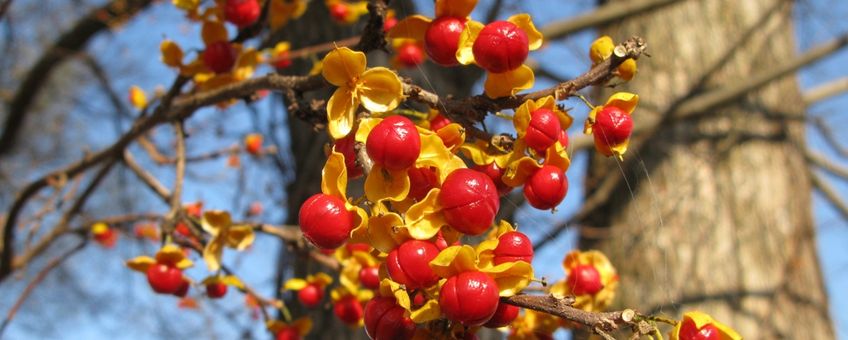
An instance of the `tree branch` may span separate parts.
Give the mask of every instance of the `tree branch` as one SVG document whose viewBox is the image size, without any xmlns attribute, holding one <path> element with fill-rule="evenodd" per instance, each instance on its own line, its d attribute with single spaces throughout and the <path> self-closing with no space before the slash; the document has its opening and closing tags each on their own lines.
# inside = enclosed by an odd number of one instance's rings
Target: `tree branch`
<svg viewBox="0 0 848 340">
<path fill-rule="evenodd" d="M 57 40 L 41 57 L 32 67 L 22 81 L 10 104 L 4 127 L 0 136 L 0 154 L 8 153 L 14 144 L 16 137 L 33 102 L 44 86 L 54 69 L 63 63 L 67 58 L 84 49 L 86 45 L 96 34 L 108 29 L 117 21 L 133 15 L 145 8 L 153 1 L 150 0 L 114 0 L 103 6 L 95 9 L 76 23 L 71 29 L 60 36 Z"/>
<path fill-rule="evenodd" d="M 804 92 L 803 96 L 805 103 L 809 106 L 832 97 L 848 91 L 848 77 L 844 77 L 818 86 Z"/>
<path fill-rule="evenodd" d="M 132 170 L 146 185 L 166 202 L 171 202 L 171 193 L 158 179 L 142 168 L 140 164 L 137 163 L 134 157 L 129 150 L 124 150 L 123 160 L 126 166 Z"/>
<path fill-rule="evenodd" d="M 674 117 L 684 117 L 710 111 L 712 109 L 741 97 L 766 85 L 775 80 L 792 73 L 833 53 L 848 45 L 848 33 L 829 42 L 813 48 L 796 58 L 776 67 L 754 75 L 741 82 L 731 83 L 685 101 L 674 112 Z"/>
<path fill-rule="evenodd" d="M 627 17 L 638 15 L 645 12 L 661 8 L 680 1 L 681 0 L 631 0 L 631 1 L 611 3 L 602 6 L 591 12 L 575 17 L 552 23 L 545 26 L 540 30 L 547 41 L 559 39 L 588 28 L 604 25 Z"/>
<path fill-rule="evenodd" d="M 552 295 L 515 295 L 510 297 L 500 297 L 501 302 L 507 303 L 516 306 L 546 313 L 568 320 L 576 322 L 587 327 L 602 336 L 606 333 L 618 329 L 620 325 L 625 325 L 638 326 L 635 322 L 639 316 L 636 312 L 630 309 L 626 309 L 621 311 L 607 312 L 590 312 L 572 307 L 573 299 L 564 298 L 564 299 L 557 298 Z"/>
<path fill-rule="evenodd" d="M 840 198 L 835 189 L 819 175 L 815 173 L 811 173 L 811 180 L 814 187 L 821 192 L 824 196 L 833 206 L 839 212 L 843 219 L 848 220 L 848 204 Z"/>
<path fill-rule="evenodd" d="M 34 290 L 47 276 L 47 274 L 57 267 L 62 263 L 72 257 L 72 255 L 81 250 L 82 250 L 87 243 L 87 239 L 83 239 L 78 245 L 70 249 L 64 253 L 54 258 L 30 281 L 13 306 L 12 306 L 7 314 L 6 318 L 0 326 L 0 336 L 1 336 L 16 314 L 26 300 Z"/>
</svg>

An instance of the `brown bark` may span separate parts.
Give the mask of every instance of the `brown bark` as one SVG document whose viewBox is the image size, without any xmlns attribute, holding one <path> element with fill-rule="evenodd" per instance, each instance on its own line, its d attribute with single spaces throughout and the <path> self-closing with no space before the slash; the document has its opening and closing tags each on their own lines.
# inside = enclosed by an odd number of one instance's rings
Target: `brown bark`
<svg viewBox="0 0 848 340">
<path fill-rule="evenodd" d="M 626 175 L 603 207 L 594 211 L 584 223 L 592 229 L 583 231 L 580 247 L 599 249 L 607 253 L 620 272 L 621 284 L 616 304 L 648 313 L 678 315 L 693 309 L 702 310 L 727 323 L 748 339 L 829 339 L 834 337 L 817 257 L 811 209 L 810 178 L 804 159 L 804 106 L 795 77 L 791 75 L 721 107 L 688 119 L 668 119 L 657 133 L 640 145 L 632 145 L 623 170 L 615 160 L 595 155 L 591 160 L 586 185 L 589 196 L 609 177 Z M 739 82 L 758 72 L 771 68 L 796 54 L 790 2 L 778 0 L 716 1 L 686 1 L 648 14 L 631 17 L 600 31 L 619 40 L 636 32 L 652 43 L 650 52 L 653 57 L 639 59 L 640 77 L 614 91 L 629 90 L 640 94 L 641 102 L 634 116 L 636 126 L 671 114 L 685 99 L 699 92 Z M 601 103 L 612 91 L 605 90 L 596 100 Z"/>
</svg>

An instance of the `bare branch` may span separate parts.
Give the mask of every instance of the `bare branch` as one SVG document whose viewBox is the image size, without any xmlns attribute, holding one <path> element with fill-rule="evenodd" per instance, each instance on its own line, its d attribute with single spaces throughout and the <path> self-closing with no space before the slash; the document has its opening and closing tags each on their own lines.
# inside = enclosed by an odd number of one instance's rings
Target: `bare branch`
<svg viewBox="0 0 848 340">
<path fill-rule="evenodd" d="M 811 117 L 812 122 L 814 127 L 815 127 L 820 131 L 822 136 L 829 145 L 835 150 L 843 157 L 848 157 L 848 148 L 844 147 L 836 137 L 834 133 L 821 117 Z"/>
<path fill-rule="evenodd" d="M 822 193 L 825 197 L 841 215 L 843 219 L 848 220 L 848 203 L 847 203 L 841 199 L 835 189 L 819 175 L 815 173 L 811 173 L 811 180 L 814 187 Z"/>
<path fill-rule="evenodd" d="M 0 326 L 0 334 L 1 336 L 25 301 L 39 284 L 47 277 L 47 274 L 65 261 L 72 257 L 72 255 L 84 248 L 87 243 L 87 239 L 83 239 L 79 244 L 60 255 L 54 258 L 30 281 L 13 306 L 12 306 L 7 314 L 6 318 Z"/>
<path fill-rule="evenodd" d="M 792 73 L 803 67 L 830 55 L 848 45 L 848 35 L 843 35 L 838 38 L 813 48 L 796 58 L 776 67 L 754 75 L 744 81 L 736 83 L 731 83 L 688 100 L 680 105 L 673 115 L 677 117 L 684 117 L 708 111 L 736 99 L 760 88 L 775 80 Z"/>
<path fill-rule="evenodd" d="M 828 172 L 834 175 L 842 178 L 848 180 L 848 169 L 840 166 L 832 162 L 822 155 L 814 152 L 808 149 L 805 155 L 807 160 L 807 161 Z"/>
<path fill-rule="evenodd" d="M 848 91 L 848 77 L 844 77 L 839 79 L 823 84 L 806 91 L 803 95 L 804 100 L 807 105 L 811 105 Z"/>
<path fill-rule="evenodd" d="M 0 139 L 0 154 L 8 153 L 13 145 L 18 132 L 33 102 L 48 80 L 53 70 L 64 62 L 67 58 L 84 49 L 89 40 L 102 31 L 106 30 L 117 21 L 133 15 L 145 8 L 153 1 L 150 0 L 114 0 L 101 7 L 93 9 L 90 13 L 77 22 L 71 29 L 60 36 L 57 40 L 41 57 L 28 72 L 10 103 L 8 113 Z"/>
<path fill-rule="evenodd" d="M 634 310 L 626 309 L 621 311 L 607 312 L 590 312 L 575 308 L 571 306 L 572 300 L 557 298 L 551 295 L 515 295 L 511 297 L 501 297 L 501 302 L 554 315 L 564 319 L 576 322 L 588 327 L 600 335 L 602 335 L 606 332 L 617 330 L 620 325 L 635 325 L 634 321 L 639 316 Z"/>
<path fill-rule="evenodd" d="M 588 28 L 604 25 L 624 18 L 641 14 L 641 13 L 661 8 L 681 0 L 630 0 L 632 1 L 610 3 L 599 8 L 592 12 L 586 14 L 556 22 L 547 25 L 540 30 L 546 40 L 556 40 Z"/>
<path fill-rule="evenodd" d="M 127 167 L 128 167 L 152 190 L 166 202 L 171 202 L 171 193 L 157 178 L 142 168 L 140 164 L 137 163 L 134 157 L 129 150 L 124 150 L 123 160 Z"/>
</svg>

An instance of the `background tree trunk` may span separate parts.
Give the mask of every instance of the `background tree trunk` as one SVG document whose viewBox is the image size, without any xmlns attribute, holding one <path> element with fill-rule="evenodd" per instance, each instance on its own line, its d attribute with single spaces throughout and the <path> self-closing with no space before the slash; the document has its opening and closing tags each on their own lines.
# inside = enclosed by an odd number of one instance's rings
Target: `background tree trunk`
<svg viewBox="0 0 848 340">
<path fill-rule="evenodd" d="M 619 270 L 621 285 L 616 301 L 619 306 L 636 307 L 643 312 L 677 315 L 695 308 L 733 325 L 747 339 L 829 339 L 834 337 L 816 251 L 809 174 L 804 161 L 805 109 L 795 76 L 788 76 L 717 110 L 687 119 L 670 119 L 642 145 L 633 145 L 625 158 L 636 158 L 622 169 L 615 159 L 594 155 L 590 163 L 586 184 L 588 196 L 593 194 L 607 177 L 624 175 L 605 206 L 590 215 L 581 234 L 580 247 L 600 249 L 608 255 Z M 796 56 L 791 2 L 778 0 L 718 1 L 688 1 L 601 28 L 601 32 L 619 41 L 634 33 L 646 37 L 652 57 L 638 60 L 642 76 L 614 91 L 633 89 L 642 97 L 634 117 L 635 125 L 668 115 L 684 98 L 744 79 Z M 613 90 L 604 90 L 596 99 L 601 104 Z"/>
</svg>

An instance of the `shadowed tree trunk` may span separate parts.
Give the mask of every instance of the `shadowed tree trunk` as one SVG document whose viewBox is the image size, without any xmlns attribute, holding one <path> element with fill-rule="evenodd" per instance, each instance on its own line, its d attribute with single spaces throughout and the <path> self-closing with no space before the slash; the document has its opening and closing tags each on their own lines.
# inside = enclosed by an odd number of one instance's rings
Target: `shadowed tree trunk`
<svg viewBox="0 0 848 340">
<path fill-rule="evenodd" d="M 616 160 L 593 155 L 586 183 L 588 196 L 593 194 L 608 176 L 627 176 L 616 187 L 606 205 L 595 211 L 586 221 L 580 242 L 581 249 L 596 248 L 608 254 L 619 271 L 621 282 L 617 306 L 634 307 L 646 313 L 660 313 L 677 316 L 692 309 L 705 311 L 735 328 L 748 339 L 830 339 L 834 337 L 816 251 L 809 174 L 804 161 L 805 109 L 795 76 L 788 76 L 721 108 L 686 119 L 670 119 L 642 145 L 632 145 L 622 170 Z M 600 30 L 619 41 L 634 33 L 646 37 L 652 57 L 639 59 L 640 77 L 614 91 L 633 90 L 642 98 L 633 118 L 637 126 L 672 111 L 680 99 L 747 79 L 752 74 L 767 70 L 796 56 L 791 2 L 778 0 L 718 1 L 688 1 L 646 14 L 635 16 Z M 602 103 L 613 90 L 605 90 L 595 100 Z"/>
</svg>

